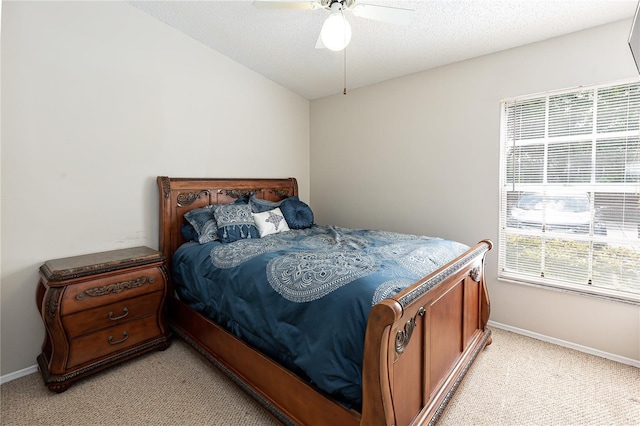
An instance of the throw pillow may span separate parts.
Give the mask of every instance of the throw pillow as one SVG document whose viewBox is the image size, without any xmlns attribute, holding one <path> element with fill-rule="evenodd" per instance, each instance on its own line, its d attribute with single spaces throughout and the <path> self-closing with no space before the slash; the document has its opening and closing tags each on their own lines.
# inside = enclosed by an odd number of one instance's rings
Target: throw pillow
<svg viewBox="0 0 640 426">
<path fill-rule="evenodd" d="M 290 229 L 280 209 L 276 207 L 275 209 L 259 213 L 253 213 L 254 221 L 259 231 L 260 237 L 264 237 L 268 235 L 286 231 L 289 231 Z"/>
<path fill-rule="evenodd" d="M 246 238 L 259 238 L 259 233 L 254 222 L 249 204 L 221 204 L 215 209 L 214 216 L 217 222 L 217 230 L 218 238 L 224 243 L 231 242 Z"/>
</svg>

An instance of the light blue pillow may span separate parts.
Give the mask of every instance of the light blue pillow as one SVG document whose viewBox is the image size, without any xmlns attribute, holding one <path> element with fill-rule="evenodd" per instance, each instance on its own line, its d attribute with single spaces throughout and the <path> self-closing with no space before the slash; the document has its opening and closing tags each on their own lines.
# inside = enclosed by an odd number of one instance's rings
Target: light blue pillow
<svg viewBox="0 0 640 426">
<path fill-rule="evenodd" d="M 223 243 L 227 243 L 247 238 L 259 238 L 259 231 L 255 225 L 250 206 L 247 204 L 224 204 L 217 205 L 214 214 L 215 219 L 217 223 L 217 233 L 218 237 Z"/>
<path fill-rule="evenodd" d="M 217 205 L 209 205 L 202 208 L 194 209 L 187 212 L 184 216 L 185 220 L 191 225 L 197 234 L 197 241 L 201 244 L 208 242 L 218 240 L 218 228 L 214 213 L 217 208 Z"/>
</svg>

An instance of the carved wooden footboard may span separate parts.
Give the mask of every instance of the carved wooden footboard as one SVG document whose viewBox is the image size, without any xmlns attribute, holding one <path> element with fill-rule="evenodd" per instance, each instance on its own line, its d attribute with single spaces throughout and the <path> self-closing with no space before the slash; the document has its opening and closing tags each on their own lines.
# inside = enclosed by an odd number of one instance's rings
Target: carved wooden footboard
<svg viewBox="0 0 640 426">
<path fill-rule="evenodd" d="M 492 246 L 491 241 L 482 241 L 464 254 L 419 282 L 392 298 L 384 300 L 372 308 L 367 326 L 363 372 L 364 401 L 363 405 L 362 424 L 385 424 L 390 425 L 429 424 L 436 423 L 460 381 L 480 350 L 490 342 L 490 332 L 486 327 L 489 314 L 489 301 L 484 278 L 484 256 Z"/>
<path fill-rule="evenodd" d="M 486 327 L 489 314 L 489 301 L 484 278 L 484 257 L 492 245 L 490 241 L 482 241 L 451 262 L 390 299 L 386 299 L 372 308 L 366 330 L 363 366 L 363 404 L 361 413 L 347 409 L 281 366 L 244 343 L 213 322 L 194 311 L 175 297 L 169 297 L 168 308 L 169 321 L 173 330 L 251 394 L 285 424 L 336 425 L 402 425 L 435 423 L 439 419 L 451 396 L 478 353 L 490 340 L 490 332 Z M 296 179 L 200 179 L 157 177 L 160 194 L 160 249 L 169 261 L 175 251 L 184 241 L 180 233 L 184 212 L 210 204 L 231 202 L 240 196 L 256 193 L 261 198 L 275 201 L 297 194 Z"/>
</svg>

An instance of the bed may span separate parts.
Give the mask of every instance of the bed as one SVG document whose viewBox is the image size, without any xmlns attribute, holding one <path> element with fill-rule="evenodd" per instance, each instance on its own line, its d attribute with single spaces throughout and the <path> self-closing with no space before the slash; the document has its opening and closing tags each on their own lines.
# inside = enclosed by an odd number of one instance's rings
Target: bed
<svg viewBox="0 0 640 426">
<path fill-rule="evenodd" d="M 360 359 L 346 366 L 357 365 L 355 386 L 336 386 L 350 389 L 343 394 L 325 386 L 315 374 L 334 376 L 330 373 L 306 372 L 303 367 L 269 348 L 280 343 L 280 338 L 265 342 L 227 320 L 227 312 L 213 303 L 204 308 L 194 303 L 184 285 L 197 279 L 182 271 L 190 250 L 200 252 L 201 263 L 222 263 L 228 276 L 240 277 L 242 291 L 250 294 L 260 291 L 251 276 L 242 277 L 235 268 L 239 262 L 224 263 L 237 257 L 228 255 L 232 249 L 248 258 L 262 259 L 274 271 L 271 277 L 279 276 L 275 265 L 296 258 L 272 254 L 282 252 L 283 245 L 315 244 L 319 241 L 360 246 L 372 240 L 375 244 L 397 238 L 396 234 L 364 230 L 351 230 L 315 224 L 311 227 L 250 240 L 244 239 L 224 245 L 218 241 L 201 243 L 188 242 L 184 234 L 185 216 L 215 205 L 223 209 L 250 199 L 276 205 L 298 197 L 296 178 L 278 179 L 224 179 L 174 178 L 159 176 L 157 180 L 160 204 L 159 229 L 159 249 L 166 256 L 171 277 L 167 310 L 171 329 L 249 393 L 284 424 L 341 425 L 396 425 L 435 424 L 467 371 L 482 349 L 491 342 L 491 332 L 486 326 L 489 315 L 489 299 L 484 277 L 484 257 L 493 245 L 488 239 L 462 249 L 454 242 L 447 242 L 448 258 L 432 271 L 395 289 L 390 297 L 380 292 L 367 307 L 365 302 L 356 309 L 340 308 L 341 312 L 364 311 L 364 319 L 361 336 L 350 336 L 346 333 L 357 320 L 341 319 L 332 327 L 335 337 L 346 338 Z M 301 297 L 275 285 L 270 277 L 271 290 L 262 296 L 264 306 L 276 306 L 279 295 L 283 299 Z M 314 347 L 308 331 L 287 328 L 298 335 L 299 348 L 310 347 L 310 356 L 322 352 L 322 348 Z M 256 311 L 267 310 L 257 305 L 247 307 L 257 328 L 270 328 L 270 318 L 258 318 Z M 351 283 L 331 292 L 331 305 L 346 303 L 344 298 Z M 368 269 L 367 259 L 344 259 L 328 258 L 324 261 L 349 265 L 360 262 L 360 271 Z M 259 244 L 259 240 L 269 241 L 276 247 L 253 255 L 247 254 Z M 300 306 L 330 298 L 328 292 L 296 301 Z M 422 244 L 424 237 L 408 236 L 409 244 Z M 317 321 L 331 323 L 317 313 L 329 308 L 323 307 L 313 314 Z M 391 251 L 382 246 L 369 251 Z M 301 243 L 298 234 L 310 238 Z M 392 268 L 385 272 L 390 276 L 396 274 Z M 315 246 L 307 252 L 317 253 Z M 296 312 L 288 318 L 299 318 Z M 435 244 L 434 238 L 426 243 Z"/>
</svg>

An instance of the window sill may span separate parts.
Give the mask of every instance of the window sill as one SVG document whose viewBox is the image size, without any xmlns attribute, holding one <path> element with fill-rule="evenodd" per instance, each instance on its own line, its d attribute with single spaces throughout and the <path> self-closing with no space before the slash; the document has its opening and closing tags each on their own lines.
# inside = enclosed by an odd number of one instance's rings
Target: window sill
<svg viewBox="0 0 640 426">
<path fill-rule="evenodd" d="M 626 294 L 622 294 L 618 292 L 610 291 L 602 289 L 587 290 L 563 285 L 559 284 L 557 285 L 546 283 L 519 280 L 519 279 L 507 277 L 498 277 L 498 281 L 503 282 L 527 286 L 545 289 L 570 294 L 595 298 L 610 301 L 638 306 L 640 306 L 640 295 Z"/>
</svg>

